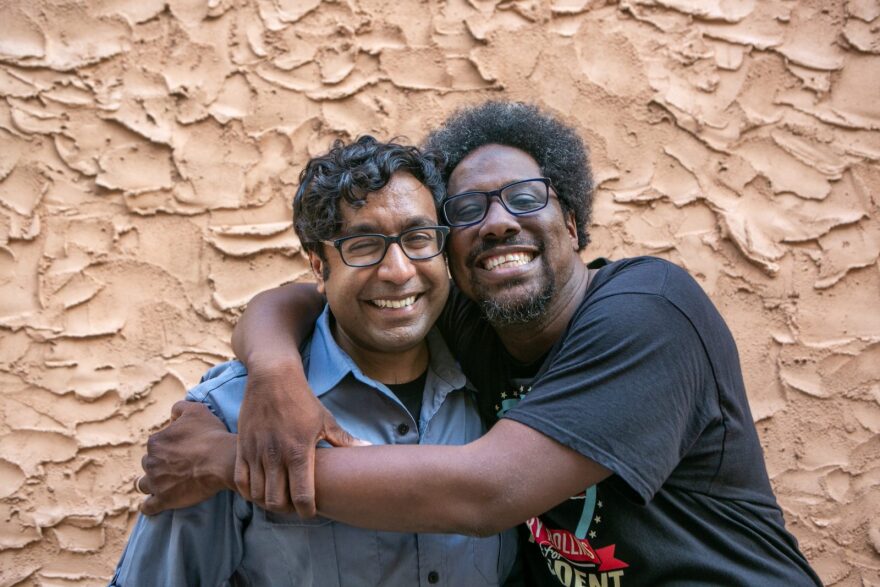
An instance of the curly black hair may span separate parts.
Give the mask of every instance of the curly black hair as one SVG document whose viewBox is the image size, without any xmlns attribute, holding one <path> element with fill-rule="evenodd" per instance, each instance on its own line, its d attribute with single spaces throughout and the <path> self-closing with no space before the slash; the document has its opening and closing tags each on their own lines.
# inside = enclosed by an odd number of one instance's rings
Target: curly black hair
<svg viewBox="0 0 880 587">
<path fill-rule="evenodd" d="M 434 152 L 392 142 L 383 143 L 371 136 L 365 134 L 349 144 L 337 139 L 327 154 L 311 159 L 299 175 L 299 186 L 293 201 L 294 228 L 305 250 L 316 252 L 322 260 L 326 260 L 320 241 L 331 239 L 341 228 L 340 199 L 356 209 L 364 205 L 370 193 L 380 190 L 387 185 L 394 173 L 401 171 L 409 173 L 429 189 L 436 205 L 445 197 L 445 183 L 438 171 L 443 157 Z"/>
<path fill-rule="evenodd" d="M 575 129 L 533 105 L 520 102 L 490 101 L 459 110 L 444 122 L 442 126 L 429 134 L 425 143 L 428 149 L 442 153 L 446 162 L 442 171 L 443 181 L 447 182 L 455 167 L 472 151 L 486 144 L 500 144 L 520 149 L 534 158 L 545 176 L 550 178 L 564 211 L 574 213 L 580 251 L 589 243 L 588 227 L 592 210 L 593 181 L 587 147 Z"/>
</svg>

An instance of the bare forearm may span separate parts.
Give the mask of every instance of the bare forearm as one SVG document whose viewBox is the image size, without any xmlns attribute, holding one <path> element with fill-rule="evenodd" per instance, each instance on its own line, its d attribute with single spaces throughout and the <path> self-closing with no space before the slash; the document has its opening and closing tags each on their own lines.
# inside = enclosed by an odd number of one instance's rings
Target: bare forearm
<svg viewBox="0 0 880 587">
<path fill-rule="evenodd" d="M 476 535 L 488 535 L 513 526 L 547 510 L 609 476 L 608 470 L 526 426 L 503 420 L 483 438 L 464 446 L 381 446 L 364 448 L 319 450 L 316 469 L 317 505 L 321 515 L 353 525 L 390 531 L 415 532 L 443 532 Z"/>
<path fill-rule="evenodd" d="M 314 285 L 306 284 L 290 284 L 260 293 L 251 301 L 235 328 L 232 339 L 233 350 L 238 358 L 250 368 L 255 360 L 263 363 L 284 358 L 294 357 L 298 360 L 298 348 L 310 333 L 324 303 L 323 297 L 317 291 Z"/>
<path fill-rule="evenodd" d="M 358 443 L 339 426 L 328 410 L 321 405 L 309 388 L 298 348 L 311 331 L 325 301 L 313 285 L 293 284 L 262 293 L 252 300 L 233 333 L 233 346 L 237 355 L 248 368 L 249 375 L 245 397 L 239 415 L 239 433 L 235 470 L 235 485 L 242 496 L 277 510 L 282 510 L 292 505 L 302 516 L 314 516 L 313 456 L 317 442 L 323 439 L 335 446 L 349 446 Z"/>
<path fill-rule="evenodd" d="M 468 447 L 438 446 L 403 446 L 399 445 L 349 449 L 318 450 L 316 469 L 317 506 L 320 514 L 352 525 L 387 531 L 457 533 L 473 535 L 486 535 L 494 533 L 499 529 L 483 524 L 482 516 L 494 495 L 491 484 L 468 474 L 464 467 L 459 466 L 469 451 Z M 511 519 L 502 527 L 510 527 L 523 520 Z"/>
</svg>

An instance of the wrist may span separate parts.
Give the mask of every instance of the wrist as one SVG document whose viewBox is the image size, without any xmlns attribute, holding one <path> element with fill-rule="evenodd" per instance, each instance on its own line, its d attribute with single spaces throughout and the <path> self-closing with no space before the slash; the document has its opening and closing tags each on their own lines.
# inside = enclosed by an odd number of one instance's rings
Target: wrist
<svg viewBox="0 0 880 587">
<path fill-rule="evenodd" d="M 292 373 L 303 373 L 303 367 L 301 359 L 298 354 L 258 351 L 249 354 L 244 362 L 248 370 L 249 376 L 263 376 L 284 375 Z"/>
<path fill-rule="evenodd" d="M 237 445 L 237 435 L 222 430 L 210 439 L 211 450 L 209 458 L 204 461 L 204 469 L 197 472 L 197 477 L 206 479 L 209 484 L 218 491 L 226 489 L 235 491 L 235 464 Z"/>
<path fill-rule="evenodd" d="M 248 387 L 248 393 L 268 393 L 292 390 L 294 393 L 302 389 L 308 391 L 307 379 L 301 359 L 297 356 L 285 355 L 281 356 L 275 355 L 262 355 L 253 357 L 247 365 L 249 382 Z"/>
</svg>

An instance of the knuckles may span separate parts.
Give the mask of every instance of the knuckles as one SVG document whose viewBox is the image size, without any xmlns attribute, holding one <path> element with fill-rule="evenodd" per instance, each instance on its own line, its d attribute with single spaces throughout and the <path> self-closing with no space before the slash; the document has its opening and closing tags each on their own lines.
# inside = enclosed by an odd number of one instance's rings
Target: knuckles
<svg viewBox="0 0 880 587">
<path fill-rule="evenodd" d="M 267 497 L 265 503 L 262 507 L 269 510 L 277 512 L 283 512 L 288 505 L 286 498 L 282 495 L 271 495 Z"/>
<path fill-rule="evenodd" d="M 309 519 L 315 517 L 316 513 L 313 493 L 298 493 L 292 497 L 292 503 L 297 513 L 304 519 Z"/>
<path fill-rule="evenodd" d="M 293 445 L 286 448 L 284 452 L 285 461 L 295 469 L 301 468 L 307 464 L 309 460 L 309 454 L 315 450 L 314 446 L 298 445 Z"/>
<path fill-rule="evenodd" d="M 279 449 L 277 445 L 273 444 L 266 448 L 264 452 L 266 464 L 270 466 L 270 467 L 280 465 L 283 461 L 282 457 L 282 453 Z"/>
</svg>

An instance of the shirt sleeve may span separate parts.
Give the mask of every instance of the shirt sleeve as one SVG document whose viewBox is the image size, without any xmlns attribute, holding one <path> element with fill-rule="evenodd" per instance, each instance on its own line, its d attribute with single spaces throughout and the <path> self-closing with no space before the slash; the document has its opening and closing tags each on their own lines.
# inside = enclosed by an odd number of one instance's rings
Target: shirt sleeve
<svg viewBox="0 0 880 587">
<path fill-rule="evenodd" d="M 662 295 L 641 293 L 621 293 L 606 297 L 581 308 L 573 320 L 557 351 L 538 375 L 526 397 L 504 416 L 529 426 L 609 469 L 633 492 L 626 492 L 638 502 L 647 503 L 679 463 L 717 410 L 717 399 L 708 359 L 698 334 L 688 318 Z"/>
<path fill-rule="evenodd" d="M 223 491 L 207 501 L 188 508 L 169 510 L 153 516 L 140 515 L 111 581 L 110 586 L 129 587 L 149 585 L 161 585 L 169 587 L 199 585 L 221 585 L 230 578 L 241 562 L 243 554 L 241 521 L 233 512 L 235 501 L 233 492 Z"/>
<path fill-rule="evenodd" d="M 153 516 L 140 515 L 129 539 L 110 585 L 123 587 L 153 585 L 173 586 L 210 585 L 223 585 L 238 568 L 243 558 L 243 538 L 244 524 L 250 516 L 250 507 L 231 491 L 222 491 L 210 499 L 191 507 L 165 511 Z M 204 375 L 199 384 L 187 393 L 186 400 L 204 403 L 232 432 L 236 431 L 237 415 L 244 392 L 246 370 L 240 363 L 233 361 L 214 366 Z"/>
</svg>

